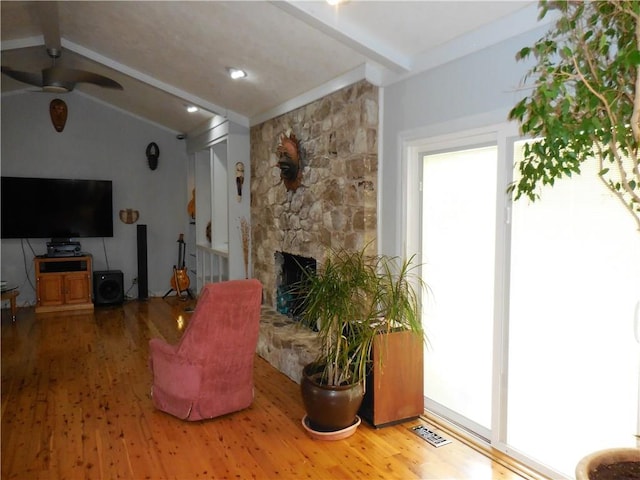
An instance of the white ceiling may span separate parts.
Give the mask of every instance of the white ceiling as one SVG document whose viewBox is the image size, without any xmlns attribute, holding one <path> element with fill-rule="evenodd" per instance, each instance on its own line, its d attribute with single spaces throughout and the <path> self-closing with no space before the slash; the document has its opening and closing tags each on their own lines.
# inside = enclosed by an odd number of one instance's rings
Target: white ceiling
<svg viewBox="0 0 640 480">
<path fill-rule="evenodd" d="M 123 85 L 124 91 L 105 89 L 89 84 L 78 84 L 77 90 L 176 132 L 191 132 L 215 113 L 244 125 L 252 125 L 306 103 L 332 90 L 364 78 L 383 86 L 535 27 L 537 14 L 534 1 L 357 1 L 351 0 L 334 8 L 323 1 L 282 2 L 278 1 L 157 1 L 111 2 L 73 1 L 57 2 L 59 29 L 63 54 L 57 65 L 92 71 L 111 77 Z M 1 1 L 0 5 L 2 65 L 18 70 L 36 72 L 51 65 L 44 46 L 41 2 Z M 2 92 L 36 89 L 1 75 Z M 248 78 L 234 81 L 228 77 L 226 67 L 238 67 L 247 71 Z M 184 107 L 192 103 L 206 110 L 188 115 Z"/>
</svg>

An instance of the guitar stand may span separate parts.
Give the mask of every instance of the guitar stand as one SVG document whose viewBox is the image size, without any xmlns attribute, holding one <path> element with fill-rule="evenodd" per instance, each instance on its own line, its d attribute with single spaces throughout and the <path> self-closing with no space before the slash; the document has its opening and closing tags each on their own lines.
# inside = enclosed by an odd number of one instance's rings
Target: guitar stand
<svg viewBox="0 0 640 480">
<path fill-rule="evenodd" d="M 170 290 L 166 292 L 164 296 L 162 297 L 163 299 L 167 297 L 170 293 L 175 291 L 177 295 L 180 299 L 185 300 L 186 300 L 188 296 L 189 299 L 193 299 L 194 297 L 190 289 L 188 289 L 180 291 L 174 290 L 172 287 Z M 182 295 L 182 292 L 186 292 L 187 296 L 186 297 Z"/>
<path fill-rule="evenodd" d="M 188 287 L 189 287 L 188 275 L 186 274 L 185 263 L 185 244 L 183 235 L 181 232 L 177 241 L 178 245 L 178 261 L 177 266 L 181 265 L 180 270 L 184 275 L 187 275 L 186 289 L 182 289 L 178 274 L 178 269 L 176 265 L 173 266 L 173 277 L 171 280 L 171 287 L 162 298 L 166 298 L 171 292 L 175 291 L 180 300 L 186 301 L 188 296 L 189 299 L 195 299 Z M 183 291 L 187 293 L 187 298 L 182 295 Z"/>
</svg>

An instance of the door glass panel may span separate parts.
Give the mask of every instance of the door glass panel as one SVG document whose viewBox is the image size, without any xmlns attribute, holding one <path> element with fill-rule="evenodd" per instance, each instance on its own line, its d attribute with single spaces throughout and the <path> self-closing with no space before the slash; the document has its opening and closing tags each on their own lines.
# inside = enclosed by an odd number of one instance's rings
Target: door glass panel
<svg viewBox="0 0 640 480">
<path fill-rule="evenodd" d="M 640 236 L 630 216 L 597 177 L 597 163 L 591 162 L 579 177 L 558 181 L 554 186 L 543 190 L 539 201 L 518 200 L 513 205 L 510 295 L 507 442 L 510 447 L 571 478 L 576 464 L 582 456 L 600 449 L 634 445 L 637 425 L 639 348 L 634 335 L 634 307 L 640 296 Z M 516 159 L 521 156 L 522 144 L 517 144 Z"/>
<path fill-rule="evenodd" d="M 486 436 L 491 426 L 492 344 L 493 313 L 497 148 L 492 146 L 423 156 L 423 187 L 422 250 L 424 262 L 424 278 L 431 291 L 431 297 L 425 302 L 423 316 L 430 344 L 425 348 L 425 392 L 428 407 L 476 431 L 480 428 Z"/>
</svg>

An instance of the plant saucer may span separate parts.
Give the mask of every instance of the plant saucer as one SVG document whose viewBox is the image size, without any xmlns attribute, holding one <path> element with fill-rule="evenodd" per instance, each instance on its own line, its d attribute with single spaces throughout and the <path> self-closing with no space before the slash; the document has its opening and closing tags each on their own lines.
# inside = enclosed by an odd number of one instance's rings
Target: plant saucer
<svg viewBox="0 0 640 480">
<path fill-rule="evenodd" d="M 302 419 L 302 424 L 305 429 L 311 438 L 318 440 L 332 441 L 344 439 L 354 434 L 361 421 L 360 417 L 358 415 L 353 423 L 353 424 L 343 429 L 332 431 L 319 431 L 315 430 L 311 427 L 307 416 L 305 415 Z"/>
</svg>

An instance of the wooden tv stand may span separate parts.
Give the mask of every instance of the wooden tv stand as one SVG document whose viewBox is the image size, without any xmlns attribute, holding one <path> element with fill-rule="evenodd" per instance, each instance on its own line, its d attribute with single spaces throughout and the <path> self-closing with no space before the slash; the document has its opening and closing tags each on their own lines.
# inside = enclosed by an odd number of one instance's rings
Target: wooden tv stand
<svg viewBox="0 0 640 480">
<path fill-rule="evenodd" d="M 91 296 L 91 281 L 92 261 L 90 256 L 58 257 L 50 257 L 43 256 L 34 258 L 36 283 L 36 303 L 35 312 L 40 313 L 60 311 L 94 309 Z"/>
</svg>

